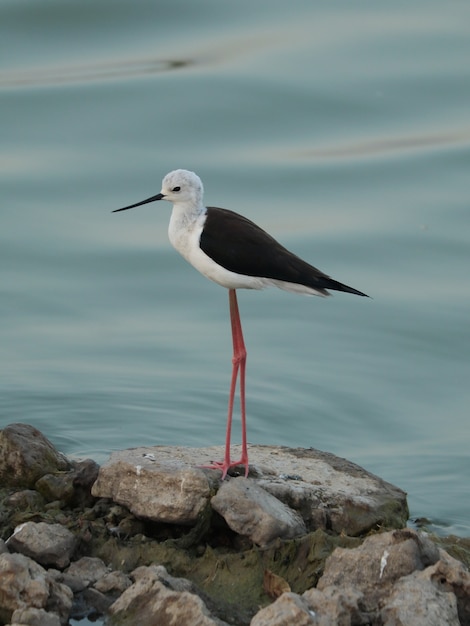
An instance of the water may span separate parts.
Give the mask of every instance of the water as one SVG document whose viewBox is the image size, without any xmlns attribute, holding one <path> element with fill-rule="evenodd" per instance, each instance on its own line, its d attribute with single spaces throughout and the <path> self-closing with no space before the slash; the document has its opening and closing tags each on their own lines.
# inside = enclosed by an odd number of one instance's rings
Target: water
<svg viewBox="0 0 470 626">
<path fill-rule="evenodd" d="M 243 212 L 277 237 L 282 243 L 335 278 L 371 295 L 371 300 L 340 294 L 328 299 L 299 297 L 276 290 L 238 294 L 248 353 L 247 390 L 249 439 L 252 443 L 318 447 L 354 461 L 408 491 L 411 516 L 428 518 L 437 532 L 470 535 L 468 408 L 470 404 L 469 317 L 470 217 L 468 191 L 470 160 L 470 8 L 465 2 L 327 3 L 267 1 L 229 3 L 218 0 L 157 2 L 4 2 L 0 4 L 1 189 L 0 270 L 0 426 L 17 421 L 33 423 L 67 454 L 104 461 L 112 450 L 145 444 L 223 444 L 231 351 L 227 293 L 195 272 L 171 247 L 166 236 L 170 207 L 163 202 L 112 216 L 111 211 L 158 193 L 162 176 L 177 166 L 195 170 L 205 182 L 207 203 Z"/>
</svg>

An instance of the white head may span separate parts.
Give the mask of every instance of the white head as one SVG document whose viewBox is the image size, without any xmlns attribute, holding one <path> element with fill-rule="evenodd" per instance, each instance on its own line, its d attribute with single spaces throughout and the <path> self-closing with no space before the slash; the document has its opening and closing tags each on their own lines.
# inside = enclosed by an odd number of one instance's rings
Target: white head
<svg viewBox="0 0 470 626">
<path fill-rule="evenodd" d="M 162 200 L 167 200 L 175 204 L 196 210 L 202 208 L 203 190 L 202 180 L 193 172 L 182 169 L 178 169 L 167 174 L 162 181 L 162 188 L 160 193 L 145 200 L 129 206 L 113 211 L 114 212 L 122 211 L 155 201 Z"/>
<path fill-rule="evenodd" d="M 178 169 L 167 174 L 163 179 L 161 192 L 162 198 L 173 203 L 181 203 L 190 204 L 194 206 L 198 206 L 202 205 L 203 191 L 203 185 L 201 180 L 194 172 L 182 169 Z"/>
</svg>

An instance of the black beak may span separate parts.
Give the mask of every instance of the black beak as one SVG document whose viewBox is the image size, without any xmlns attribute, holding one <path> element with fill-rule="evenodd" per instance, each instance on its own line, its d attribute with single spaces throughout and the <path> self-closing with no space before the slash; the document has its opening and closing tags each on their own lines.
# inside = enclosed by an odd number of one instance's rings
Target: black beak
<svg viewBox="0 0 470 626">
<path fill-rule="evenodd" d="M 159 194 L 137 203 L 123 208 L 112 211 L 113 212 L 117 212 L 122 211 L 140 206 L 149 203 L 156 201 L 158 201 L 164 198 L 164 194 L 160 193 Z"/>
</svg>

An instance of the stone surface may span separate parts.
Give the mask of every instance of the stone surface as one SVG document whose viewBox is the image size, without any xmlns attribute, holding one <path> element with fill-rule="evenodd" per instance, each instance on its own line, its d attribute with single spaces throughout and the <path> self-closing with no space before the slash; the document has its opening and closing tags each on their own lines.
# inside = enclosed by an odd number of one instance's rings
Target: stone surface
<svg viewBox="0 0 470 626">
<path fill-rule="evenodd" d="M 309 607 L 306 601 L 296 594 L 291 592 L 287 592 L 282 595 L 272 604 L 260 610 L 253 618 L 250 623 L 250 626 L 313 626 L 317 624 L 314 613 Z"/>
<path fill-rule="evenodd" d="M 46 570 L 31 559 L 21 554 L 1 554 L 0 559 L 0 624 L 9 622 L 12 614 L 16 609 L 29 607 L 40 608 L 45 608 L 49 596 L 50 584 L 46 577 Z"/>
<path fill-rule="evenodd" d="M 78 560 L 71 563 L 69 567 L 63 572 L 63 582 L 69 586 L 74 591 L 80 591 L 87 587 L 93 585 L 99 580 L 111 572 L 101 559 L 94 557 L 83 557 Z"/>
<path fill-rule="evenodd" d="M 225 481 L 211 501 L 212 506 L 226 521 L 230 528 L 239 534 L 249 537 L 253 542 L 264 547 L 276 538 L 291 539 L 307 533 L 307 529 L 300 515 L 262 488 L 255 480 L 239 477 Z"/>
<path fill-rule="evenodd" d="M 12 623 L 21 624 L 29 626 L 61 626 L 60 617 L 56 614 L 48 612 L 41 608 L 41 609 L 28 607 L 15 610 L 12 616 Z"/>
<path fill-rule="evenodd" d="M 405 529 L 371 536 L 365 539 L 361 546 L 352 550 L 338 548 L 327 558 L 323 575 L 320 579 L 317 586 L 320 591 L 331 585 L 348 589 L 353 588 L 363 593 L 365 598 L 364 603 L 366 610 L 371 610 L 376 606 L 378 597 L 386 595 L 398 579 L 411 573 L 416 570 L 421 570 L 439 560 L 439 550 L 426 536 L 409 529 Z"/>
<path fill-rule="evenodd" d="M 156 462 L 157 448 L 137 449 L 114 452 L 108 463 L 100 468 L 98 478 L 92 489 L 92 494 L 96 497 L 112 498 L 115 502 L 125 506 L 135 515 L 156 521 L 179 524 L 195 524 L 198 518 L 208 504 L 211 490 L 210 481 L 201 469 L 191 467 L 169 457 L 166 462 Z"/>
<path fill-rule="evenodd" d="M 404 577 L 397 581 L 384 607 L 381 612 L 381 616 L 384 626 L 433 626 L 461 626 L 458 614 L 456 596 L 451 592 L 439 588 L 433 584 L 425 572 L 414 573 Z"/>
<path fill-rule="evenodd" d="M 39 431 L 30 425 L 22 424 L 11 424 L 0 431 L 0 484 L 5 487 L 15 487 L 32 488 L 37 480 L 46 474 L 70 469 L 70 463 L 64 455 L 57 451 L 47 438 Z"/>
<path fill-rule="evenodd" d="M 72 604 L 73 594 L 68 587 L 54 581 L 43 567 L 28 557 L 21 554 L 1 554 L 0 559 L 0 623 L 8 623 L 12 618 L 12 614 L 18 610 L 35 609 L 43 609 L 49 613 L 56 614 L 62 624 L 66 624 Z M 37 614 L 33 611 L 28 619 L 32 620 L 36 619 Z M 34 621 L 25 622 L 22 616 L 23 623 L 34 625 Z M 16 613 L 14 620 L 18 622 L 19 613 Z"/>
<path fill-rule="evenodd" d="M 203 601 L 197 596 L 187 591 L 174 591 L 160 581 L 158 574 L 152 567 L 141 567 L 133 573 L 135 581 L 111 606 L 109 611 L 112 617 L 111 625 L 114 619 L 121 626 L 133 626 L 137 623 L 144 624 L 159 624 L 159 626 L 173 626 L 177 624 L 187 624 L 193 626 L 227 626 L 225 623 L 211 616 Z"/>
<path fill-rule="evenodd" d="M 408 517 L 406 493 L 354 464 L 330 454 L 311 449 L 294 449 L 270 446 L 250 446 L 250 478 L 257 481 L 258 485 L 289 507 L 299 513 L 309 531 L 321 528 L 338 533 L 344 532 L 350 535 L 356 535 L 381 527 L 403 527 Z M 223 456 L 223 447 L 193 448 L 155 446 L 151 448 L 138 448 L 113 453 L 108 463 L 101 467 L 98 478 L 92 489 L 93 496 L 109 498 L 129 508 L 135 515 L 156 521 L 183 524 L 195 524 L 220 482 L 221 470 L 208 470 L 199 468 Z M 238 447 L 233 445 L 233 456 L 239 454 Z"/>
<path fill-rule="evenodd" d="M 307 603 L 310 609 L 315 615 L 315 624 L 319 626 L 350 626 L 364 623 L 360 608 L 363 597 L 362 593 L 353 589 L 343 589 L 335 587 L 327 587 L 323 591 L 313 588 L 303 593 L 302 597 Z"/>
<path fill-rule="evenodd" d="M 94 588 L 104 594 L 120 594 L 133 584 L 132 583 L 129 577 L 124 572 L 116 571 L 112 571 L 101 578 L 95 583 Z"/>
<path fill-rule="evenodd" d="M 49 524 L 42 522 L 26 522 L 15 529 L 14 533 L 7 541 L 8 548 L 12 551 L 19 552 L 32 558 L 42 565 L 59 567 L 60 569 L 66 567 L 69 563 L 76 546 L 76 540 L 74 535 L 66 528 L 58 524 Z"/>
<path fill-rule="evenodd" d="M 96 480 L 98 475 L 99 468 L 98 464 L 89 459 L 77 462 L 72 462 L 70 471 L 57 474 L 46 474 L 39 479 L 34 486 L 47 502 L 60 501 L 72 506 L 90 506 L 93 501 L 91 494 L 91 487 Z"/>
</svg>

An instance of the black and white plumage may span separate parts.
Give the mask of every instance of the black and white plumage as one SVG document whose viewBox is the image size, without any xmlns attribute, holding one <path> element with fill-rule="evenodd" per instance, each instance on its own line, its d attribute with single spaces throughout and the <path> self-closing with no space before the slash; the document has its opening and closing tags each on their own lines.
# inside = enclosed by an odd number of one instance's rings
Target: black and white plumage
<svg viewBox="0 0 470 626">
<path fill-rule="evenodd" d="M 222 462 L 215 462 L 209 467 L 222 470 L 222 479 L 231 467 L 241 464 L 245 465 L 245 475 L 248 475 L 248 457 L 246 435 L 245 396 L 245 369 L 246 355 L 236 296 L 236 289 L 261 289 L 272 286 L 299 294 L 328 296 L 328 289 L 363 296 L 367 295 L 333 279 L 286 249 L 265 231 L 245 217 L 229 210 L 215 207 L 205 207 L 203 203 L 203 186 L 199 177 L 193 172 L 181 169 L 170 172 L 163 178 L 161 192 L 150 198 L 115 211 L 122 211 L 155 201 L 166 200 L 173 204 L 169 227 L 169 240 L 179 253 L 203 275 L 229 290 L 229 298 L 234 352 L 232 378 L 229 400 L 225 457 Z M 242 457 L 238 462 L 230 459 L 230 439 L 233 403 L 238 372 L 240 375 L 240 390 L 242 429 Z"/>
</svg>

